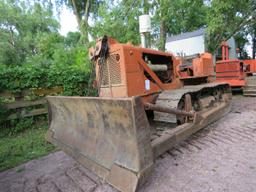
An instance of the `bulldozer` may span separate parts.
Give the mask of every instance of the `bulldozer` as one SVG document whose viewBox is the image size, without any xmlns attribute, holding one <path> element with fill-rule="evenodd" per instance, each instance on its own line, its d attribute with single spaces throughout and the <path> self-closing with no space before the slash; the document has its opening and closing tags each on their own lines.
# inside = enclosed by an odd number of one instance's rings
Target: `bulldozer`
<svg viewBox="0 0 256 192">
<path fill-rule="evenodd" d="M 184 85 L 192 85 L 206 83 L 215 81 L 213 59 L 212 54 L 206 52 L 204 53 L 191 55 L 187 56 L 183 56 L 177 57 L 178 63 L 177 61 L 178 66 L 175 66 L 176 77 L 177 77 L 182 81 Z"/>
<path fill-rule="evenodd" d="M 227 42 L 222 42 L 221 47 L 222 53 L 221 60 L 217 61 L 216 64 L 216 81 L 219 82 L 225 82 L 229 83 L 232 88 L 233 91 L 242 91 L 244 96 L 256 96 L 256 76 L 254 75 L 256 72 L 256 60 L 250 60 L 230 59 L 229 56 L 229 48 L 227 44 Z"/>
<path fill-rule="evenodd" d="M 170 53 L 144 48 L 130 44 L 123 44 L 109 37 L 105 36 L 98 40 L 95 47 L 89 50 L 89 56 L 94 65 L 96 77 L 96 86 L 98 90 L 98 97 L 56 96 L 47 96 L 49 115 L 49 129 L 46 137 L 48 141 L 56 145 L 80 163 L 117 189 L 124 192 L 134 192 L 145 182 L 152 172 L 156 158 L 169 150 L 199 130 L 222 117 L 229 112 L 232 96 L 229 84 L 225 83 L 203 83 L 195 85 L 185 85 L 175 74 L 175 67 L 180 63 L 179 59 Z"/>
<path fill-rule="evenodd" d="M 216 78 L 217 82 L 225 82 L 229 83 L 232 88 L 233 91 L 240 90 L 242 90 L 244 86 L 245 88 L 246 82 L 246 67 L 242 60 L 236 59 L 230 59 L 226 60 L 221 60 L 216 62 Z"/>
</svg>

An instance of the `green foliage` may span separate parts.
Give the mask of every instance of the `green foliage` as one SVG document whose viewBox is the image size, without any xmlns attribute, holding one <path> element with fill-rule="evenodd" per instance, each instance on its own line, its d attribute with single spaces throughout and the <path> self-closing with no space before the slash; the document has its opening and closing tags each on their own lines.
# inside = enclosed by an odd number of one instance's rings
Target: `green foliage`
<svg viewBox="0 0 256 192">
<path fill-rule="evenodd" d="M 245 45 L 250 42 L 248 41 L 247 37 L 248 33 L 245 31 L 241 31 L 235 35 L 235 40 L 237 48 L 239 49 L 240 55 L 239 59 L 249 59 L 249 57 L 246 48 L 245 50 Z"/>
<path fill-rule="evenodd" d="M 102 36 L 107 35 L 118 40 L 118 41 L 123 43 L 130 42 L 136 45 L 140 43 L 139 28 L 138 17 L 142 14 L 142 10 L 140 8 L 140 1 L 126 0 L 128 1 L 120 1 L 117 5 L 113 5 L 110 0 L 103 2 L 99 7 L 98 15 L 95 19 L 94 27 L 91 29 L 91 33 L 95 39 Z"/>
<path fill-rule="evenodd" d="M 248 27 L 254 23 L 255 23 L 256 11 L 256 0 L 238 0 L 240 1 L 228 0 L 223 1 L 221 0 L 213 0 L 210 5 L 207 11 L 206 19 L 207 23 L 207 32 L 208 36 L 207 41 L 209 51 L 214 52 L 221 42 L 226 40 L 240 31 L 244 31 L 246 27 Z"/>
<path fill-rule="evenodd" d="M 45 139 L 45 134 L 47 130 L 47 125 L 46 121 L 42 121 L 32 125 L 31 126 L 30 122 L 24 123 L 19 125 L 19 128 L 25 130 L 25 131 L 9 135 L 0 136 L 0 171 L 10 168 L 14 167 L 29 160 L 43 156 L 55 150 L 55 147 L 49 143 Z"/>
<path fill-rule="evenodd" d="M 97 16 L 93 18 L 94 22 L 94 26 L 90 30 L 91 35 L 96 38 L 106 34 L 117 39 L 119 41 L 124 43 L 129 41 L 135 44 L 139 44 L 138 17 L 144 11 L 150 14 L 152 19 L 152 36 L 153 41 L 151 44 L 159 49 L 164 50 L 167 34 L 174 35 L 199 29 L 203 27 L 207 27 L 207 43 L 209 51 L 214 52 L 223 40 L 226 40 L 237 33 L 245 30 L 255 22 L 256 12 L 255 14 L 256 4 L 255 0 L 246 0 L 238 1 L 230 0 L 226 1 L 218 0 L 209 1 L 201 0 L 175 0 L 171 1 L 165 0 L 147 0 L 141 1 L 125 0 L 113 1 L 109 0 L 99 5 L 99 11 Z M 240 46 L 244 47 L 245 43 L 240 40 Z M 254 35 L 254 30 L 250 33 Z"/>
<path fill-rule="evenodd" d="M 94 95 L 95 93 L 91 86 L 92 79 L 91 72 L 91 65 L 87 55 L 87 51 L 88 47 L 80 43 L 80 33 L 76 32 L 71 32 L 65 37 L 61 36 L 57 31 L 59 24 L 53 17 L 52 13 L 52 9 L 49 5 L 35 2 L 30 4 L 28 1 L 15 1 L 8 0 L 0 2 L 0 32 L 5 37 L 0 39 L 0 91 L 10 91 L 14 93 L 18 93 L 31 88 L 48 88 L 62 85 L 64 90 L 62 95 Z M 12 112 L 1 107 L 0 112 L 0 123 Z M 24 126 L 17 124 L 14 130 L 21 131 Z"/>
<path fill-rule="evenodd" d="M 3 102 L 1 98 L 0 99 L 0 124 L 5 121 L 7 114 L 8 110 L 6 109 L 2 106 L 3 104 Z"/>
<path fill-rule="evenodd" d="M 143 12 L 150 13 L 152 20 L 152 26 L 153 46 L 164 47 L 166 41 L 162 37 L 166 37 L 167 33 L 174 35 L 184 32 L 192 31 L 206 25 L 205 19 L 206 9 L 202 0 L 176 0 L 172 1 L 164 0 L 144 1 L 144 7 L 142 1 L 126 0 L 121 0 L 116 4 L 109 0 L 99 5 L 99 11 L 97 17 L 94 18 L 94 26 L 90 30 L 92 35 L 95 39 L 106 34 L 114 38 L 123 43 L 130 42 L 136 45 L 140 44 L 139 27 L 139 17 Z M 161 28 L 165 28 L 161 37 L 161 29 Z"/>
<path fill-rule="evenodd" d="M 27 129 L 33 126 L 34 120 L 33 122 L 33 118 L 25 118 L 19 121 L 15 120 L 12 122 L 9 123 L 13 124 L 15 125 L 9 128 L 7 128 L 9 132 L 8 135 L 15 135 L 22 132 Z"/>
<path fill-rule="evenodd" d="M 78 43 L 79 45 L 79 41 L 81 37 L 81 34 L 78 32 L 69 32 L 66 37 L 65 40 L 65 45 L 68 47 L 75 47 Z"/>
<path fill-rule="evenodd" d="M 85 95 L 87 90 L 83 89 L 82 84 L 86 84 L 87 88 L 90 80 L 90 71 L 86 70 L 86 66 L 84 67 L 73 65 L 55 65 L 50 67 L 43 67 L 35 65 L 28 65 L 12 67 L 6 67 L 0 71 L 0 90 L 8 90 L 14 92 L 20 92 L 27 89 L 34 88 L 44 88 L 58 86 L 63 86 L 64 90 L 63 95 Z M 79 57 L 75 59 L 80 59 Z"/>
<path fill-rule="evenodd" d="M 59 6 L 57 7 L 63 7 L 63 5 L 65 5 L 71 9 L 76 17 L 77 22 L 79 27 L 80 33 L 81 31 L 80 41 L 84 44 L 88 43 L 88 37 L 89 33 L 88 32 L 90 28 L 89 23 L 89 18 L 90 16 L 93 17 L 97 16 L 99 5 L 105 1 L 99 0 L 92 0 L 94 1 L 88 0 L 71 0 L 73 1 L 67 0 L 55 0 L 55 3 Z M 59 10 L 61 9 L 57 8 L 57 11 L 61 11 Z"/>
<path fill-rule="evenodd" d="M 35 2 L 31 4 L 27 1 L 20 1 L 6 0 L 0 2 L 0 34 L 1 38 L 0 41 L 0 64 L 11 65 L 21 65 L 27 61 L 30 57 L 38 55 L 40 51 L 37 45 L 40 38 L 45 38 L 45 36 L 51 33 L 57 32 L 59 25 L 57 21 L 53 18 L 52 11 L 50 6 L 43 6 L 43 4 L 37 3 Z"/>
<path fill-rule="evenodd" d="M 206 13 L 206 8 L 203 0 L 171 0 L 173 1 L 165 0 L 153 0 L 151 6 L 150 11 L 153 16 L 152 19 L 153 31 L 154 39 L 158 39 L 156 44 L 158 48 L 164 50 L 165 44 L 165 38 L 167 34 L 172 35 L 176 35 L 182 33 L 191 31 L 196 30 L 206 25 L 205 17 Z"/>
</svg>

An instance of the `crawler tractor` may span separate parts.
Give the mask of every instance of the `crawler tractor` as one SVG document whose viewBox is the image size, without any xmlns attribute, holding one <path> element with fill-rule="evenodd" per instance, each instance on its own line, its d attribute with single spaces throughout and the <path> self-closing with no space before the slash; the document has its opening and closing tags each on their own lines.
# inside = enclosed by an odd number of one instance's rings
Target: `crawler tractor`
<svg viewBox="0 0 256 192">
<path fill-rule="evenodd" d="M 59 147 L 72 157 L 120 191 L 133 192 L 146 181 L 152 171 L 155 159 L 197 131 L 222 117 L 230 110 L 231 93 L 230 86 L 226 83 L 209 83 L 194 85 L 185 85 L 175 74 L 174 66 L 178 65 L 179 61 L 172 54 L 126 44 L 122 44 L 113 39 L 104 36 L 89 52 L 91 60 L 95 63 L 96 79 L 99 97 L 91 97 L 48 96 L 47 100 L 49 105 L 49 130 L 47 134 L 47 139 Z"/>
<path fill-rule="evenodd" d="M 244 96 L 256 96 L 256 76 L 253 74 L 256 73 L 256 60 L 245 60 L 233 59 L 229 59 L 229 48 L 226 42 L 223 42 L 221 46 L 222 52 L 222 58 L 221 60 L 216 62 L 216 78 L 217 82 L 227 82 L 231 86 L 233 90 L 242 90 Z"/>
<path fill-rule="evenodd" d="M 212 54 L 205 52 L 207 53 L 198 54 L 182 57 L 177 57 L 178 61 L 179 61 L 177 66 L 175 67 L 176 71 L 176 77 L 177 77 L 186 85 L 192 85 L 205 83 L 209 82 L 213 82 L 215 80 L 214 75 L 214 68 Z"/>
</svg>

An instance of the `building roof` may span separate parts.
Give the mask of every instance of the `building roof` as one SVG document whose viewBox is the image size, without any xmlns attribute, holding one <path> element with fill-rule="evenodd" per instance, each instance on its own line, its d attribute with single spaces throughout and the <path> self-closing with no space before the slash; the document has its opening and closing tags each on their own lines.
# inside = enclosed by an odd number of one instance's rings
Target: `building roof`
<svg viewBox="0 0 256 192">
<path fill-rule="evenodd" d="M 201 28 L 201 29 L 194 31 L 190 32 L 182 33 L 178 35 L 167 37 L 166 42 L 166 43 L 175 41 L 189 38 L 193 37 L 198 36 L 204 35 L 205 29 L 206 28 Z"/>
</svg>

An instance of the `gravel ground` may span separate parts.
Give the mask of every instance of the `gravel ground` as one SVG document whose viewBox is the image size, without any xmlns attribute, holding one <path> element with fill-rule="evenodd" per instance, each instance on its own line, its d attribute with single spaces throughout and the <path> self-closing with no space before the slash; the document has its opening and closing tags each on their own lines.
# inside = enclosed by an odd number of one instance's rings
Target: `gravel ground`
<svg viewBox="0 0 256 192">
<path fill-rule="evenodd" d="M 140 192 L 211 192 L 251 192 L 256 191 L 256 105 L 256 98 L 249 97 L 235 96 L 233 100 L 231 113 L 197 133 L 175 148 L 166 153 L 156 160 L 155 167 L 152 175 L 146 184 L 139 189 Z M 21 191 L 28 192 L 32 191 L 43 192 L 114 192 L 115 190 L 96 176 L 78 164 L 68 156 L 59 151 L 37 160 L 34 160 L 9 170 L 0 173 L 0 192 L 17 192 Z"/>
</svg>

